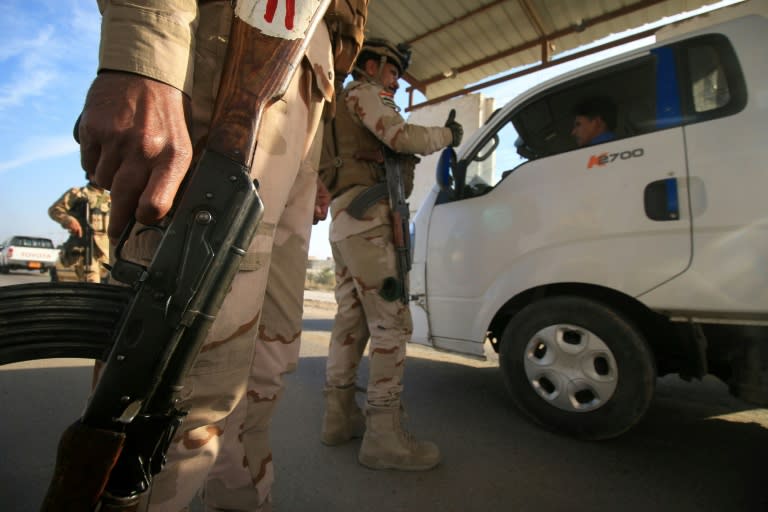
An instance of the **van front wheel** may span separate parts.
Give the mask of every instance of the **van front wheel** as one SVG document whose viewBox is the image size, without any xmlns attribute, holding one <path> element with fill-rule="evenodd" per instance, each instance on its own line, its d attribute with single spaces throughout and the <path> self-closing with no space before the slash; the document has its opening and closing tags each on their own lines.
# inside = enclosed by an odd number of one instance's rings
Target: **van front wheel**
<svg viewBox="0 0 768 512">
<path fill-rule="evenodd" d="M 543 299 L 525 307 L 509 322 L 502 336 L 500 351 L 500 364 L 506 385 L 516 406 L 534 421 L 548 430 L 582 439 L 595 440 L 616 437 L 635 425 L 646 412 L 654 393 L 656 375 L 653 356 L 642 334 L 630 321 L 617 311 L 600 302 L 575 296 L 561 296 Z"/>
</svg>

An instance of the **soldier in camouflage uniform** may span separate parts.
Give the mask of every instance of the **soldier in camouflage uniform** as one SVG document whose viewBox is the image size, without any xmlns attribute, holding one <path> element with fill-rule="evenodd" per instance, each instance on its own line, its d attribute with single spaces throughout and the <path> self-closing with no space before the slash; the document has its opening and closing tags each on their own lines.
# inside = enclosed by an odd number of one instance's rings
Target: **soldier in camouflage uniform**
<svg viewBox="0 0 768 512">
<path fill-rule="evenodd" d="M 86 186 L 78 188 L 73 188 L 64 193 L 48 210 L 49 216 L 70 232 L 70 236 L 61 250 L 60 261 L 64 267 L 73 267 L 79 281 L 97 283 L 101 282 L 102 268 L 102 263 L 108 263 L 110 251 L 108 234 L 109 220 L 111 201 L 109 193 L 91 181 L 92 176 L 86 175 L 88 182 Z M 91 261 L 86 263 L 85 231 L 88 227 L 93 231 L 93 244 L 91 250 Z M 88 212 L 88 219 L 78 218 L 76 212 Z M 87 202 L 88 208 L 83 208 L 83 202 Z M 87 222 L 88 226 L 82 225 Z"/>
<path fill-rule="evenodd" d="M 316 190 L 319 144 L 312 144 L 325 103 L 334 97 L 334 78 L 349 51 L 354 53 L 347 60 L 350 68 L 362 42 L 367 0 L 345 0 L 331 5 L 356 9 L 352 14 L 330 9 L 307 46 L 306 56 L 283 97 L 264 112 L 251 176 L 260 182 L 259 193 L 265 206 L 262 222 L 194 364 L 183 383 L 181 408 L 189 411 L 170 446 L 166 468 L 154 478 L 149 505 L 150 512 L 184 511 L 200 489 L 207 511 L 271 511 L 271 487 L 274 475 L 267 429 L 283 387 L 283 374 L 295 368 L 300 342 L 303 285 Z M 168 210 L 180 180 L 189 166 L 193 148 L 205 142 L 227 47 L 234 2 L 226 0 L 99 0 L 102 22 L 99 74 L 89 91 L 79 128 L 82 160 L 86 168 L 98 168 L 97 180 L 113 190 L 112 236 L 117 236 L 131 215 L 144 224 L 155 224 Z M 282 31 L 287 3 L 296 8 L 296 30 L 312 2 L 268 2 L 284 10 L 273 16 L 265 16 L 266 1 L 240 0 L 235 5 L 239 16 L 263 31 L 268 18 L 275 23 L 268 28 Z M 159 240 L 157 232 L 136 227 L 123 250 L 124 257 L 148 265 Z"/>
<path fill-rule="evenodd" d="M 446 126 L 425 127 L 406 123 L 393 101 L 398 79 L 407 68 L 410 50 L 383 40 L 366 40 L 353 72 L 354 79 L 338 97 L 336 118 L 326 130 L 320 173 L 332 196 L 330 238 L 335 263 L 337 312 L 331 338 L 326 370 L 325 403 L 321 440 L 328 445 L 341 444 L 365 431 L 357 460 L 362 464 L 373 469 L 428 470 L 440 462 L 440 451 L 434 443 L 417 441 L 404 431 L 401 421 L 401 392 L 407 342 L 413 330 L 409 310 L 385 285 L 398 277 L 389 202 L 386 196 L 367 207 L 362 216 L 350 214 L 350 204 L 365 191 L 386 179 L 380 155 L 382 144 L 397 152 L 402 160 L 404 188 L 409 195 L 413 184 L 414 154 L 429 154 L 447 146 L 460 144 L 463 133 L 461 125 L 452 121 Z M 364 419 L 355 401 L 357 370 L 369 338 L 370 342 L 366 408 Z"/>
</svg>

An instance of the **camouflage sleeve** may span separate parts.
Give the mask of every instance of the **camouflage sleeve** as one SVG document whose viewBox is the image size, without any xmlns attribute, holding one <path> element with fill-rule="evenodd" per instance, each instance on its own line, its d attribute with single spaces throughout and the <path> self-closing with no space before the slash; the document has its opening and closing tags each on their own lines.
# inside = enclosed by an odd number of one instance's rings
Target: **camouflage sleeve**
<svg viewBox="0 0 768 512">
<path fill-rule="evenodd" d="M 58 200 L 51 205 L 48 211 L 50 218 L 57 222 L 66 229 L 69 224 L 74 218 L 68 213 L 74 201 L 78 196 L 79 191 L 75 188 L 73 188 L 64 193 Z"/>
<path fill-rule="evenodd" d="M 101 38 L 99 56 L 99 70 L 107 69 L 131 72 L 166 83 L 191 95 L 194 66 L 194 34 L 197 26 L 198 8 L 196 0 L 98 0 L 99 9 L 102 14 Z"/>
<path fill-rule="evenodd" d="M 390 92 L 373 83 L 365 83 L 357 87 L 349 89 L 345 99 L 349 111 L 354 113 L 367 128 L 388 147 L 399 153 L 427 155 L 448 146 L 452 141 L 452 134 L 449 128 L 442 126 L 428 127 L 407 123 L 399 113 Z"/>
<path fill-rule="evenodd" d="M 305 56 L 309 63 L 315 79 L 314 84 L 316 88 L 326 102 L 332 101 L 334 97 L 334 89 L 335 75 L 333 57 L 328 29 L 326 25 L 321 23 L 316 29 L 314 34 L 308 44 Z"/>
</svg>

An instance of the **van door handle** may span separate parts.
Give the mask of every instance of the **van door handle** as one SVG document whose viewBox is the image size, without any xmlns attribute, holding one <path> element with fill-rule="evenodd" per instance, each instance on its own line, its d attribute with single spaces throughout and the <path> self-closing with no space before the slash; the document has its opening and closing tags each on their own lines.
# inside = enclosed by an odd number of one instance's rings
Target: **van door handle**
<svg viewBox="0 0 768 512">
<path fill-rule="evenodd" d="M 678 186 L 676 178 L 667 178 L 661 180 L 653 181 L 646 186 L 644 192 L 644 202 L 645 212 L 648 218 L 657 221 L 670 221 L 679 220 L 679 205 Z"/>
</svg>

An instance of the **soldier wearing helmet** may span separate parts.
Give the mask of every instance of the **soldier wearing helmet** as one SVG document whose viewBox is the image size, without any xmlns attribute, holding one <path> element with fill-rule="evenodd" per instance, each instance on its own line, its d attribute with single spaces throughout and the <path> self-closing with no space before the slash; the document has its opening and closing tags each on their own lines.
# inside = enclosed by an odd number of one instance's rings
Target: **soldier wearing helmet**
<svg viewBox="0 0 768 512">
<path fill-rule="evenodd" d="M 98 283 L 102 280 L 102 265 L 108 263 L 110 254 L 108 232 L 111 202 L 110 193 L 93 182 L 93 176 L 86 173 L 86 186 L 71 188 L 51 205 L 48 212 L 50 217 L 70 232 L 70 236 L 63 245 L 57 265 L 73 268 L 78 281 Z M 87 236 L 86 230 L 90 230 L 91 235 Z M 90 255 L 90 261 L 86 260 Z"/>
<path fill-rule="evenodd" d="M 390 42 L 384 39 L 374 39 L 368 38 L 365 42 L 361 50 L 360 55 L 357 60 L 357 65 L 353 73 L 353 77 L 355 71 L 360 75 L 364 75 L 376 81 L 381 82 L 380 77 L 372 75 L 366 68 L 366 63 L 371 60 L 377 61 L 380 64 L 390 64 L 396 68 L 398 72 L 398 77 L 401 77 L 409 66 L 411 58 L 411 50 L 409 46 L 405 45 L 394 45 Z M 379 65 L 377 70 L 380 74 L 384 72 L 385 66 Z M 393 84 L 389 85 L 397 89 L 397 81 Z"/>
<path fill-rule="evenodd" d="M 325 406 L 321 438 L 326 445 L 338 445 L 363 434 L 363 440 L 358 456 L 359 463 L 374 469 L 428 470 L 440 463 L 440 451 L 434 443 L 416 440 L 404 432 L 401 422 L 402 405 L 400 399 L 407 341 L 412 331 L 412 322 L 409 310 L 388 287 L 397 273 L 393 232 L 388 197 L 372 194 L 386 178 L 381 147 L 386 146 L 398 153 L 406 197 L 412 191 L 416 154 L 427 155 L 448 146 L 459 146 L 463 133 L 461 125 L 452 120 L 444 126 L 423 126 L 406 123 L 393 100 L 399 78 L 406 72 L 410 59 L 410 48 L 380 39 L 368 39 L 364 43 L 352 73 L 354 79 L 337 97 L 336 116 L 325 129 L 320 176 L 332 196 L 330 238 L 335 263 L 337 309 L 326 367 Z M 357 368 L 370 338 L 369 376 L 364 417 L 355 400 Z"/>
</svg>

